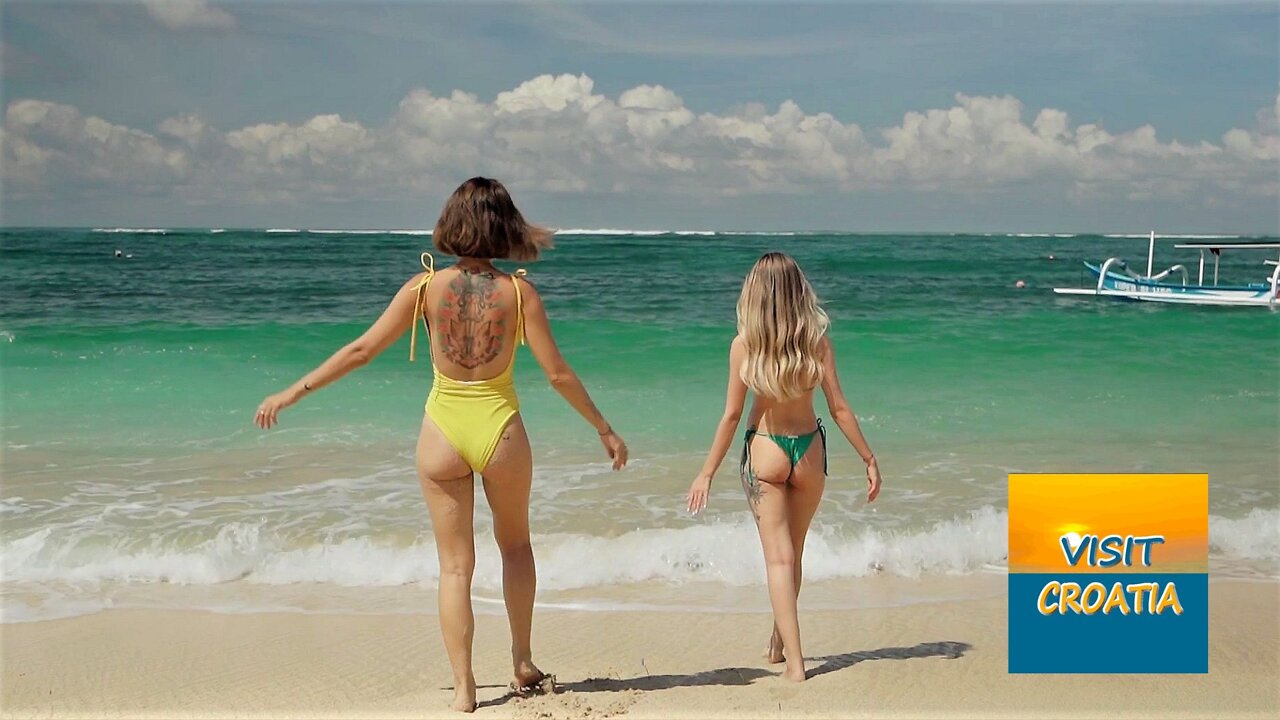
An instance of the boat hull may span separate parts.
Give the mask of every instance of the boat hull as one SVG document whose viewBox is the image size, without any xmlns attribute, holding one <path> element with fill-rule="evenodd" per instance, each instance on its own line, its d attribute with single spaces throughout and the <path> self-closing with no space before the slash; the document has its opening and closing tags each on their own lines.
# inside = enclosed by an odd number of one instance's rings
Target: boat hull
<svg viewBox="0 0 1280 720">
<path fill-rule="evenodd" d="M 1108 271 L 1103 275 L 1100 267 L 1088 263 L 1084 264 L 1098 281 L 1093 288 L 1054 288 L 1054 293 L 1066 295 L 1084 295 L 1110 297 L 1139 301 L 1181 304 L 1234 306 L 1277 306 L 1278 302 L 1269 285 L 1259 285 L 1244 287 L 1227 287 L 1172 284 L 1136 278 Z"/>
</svg>

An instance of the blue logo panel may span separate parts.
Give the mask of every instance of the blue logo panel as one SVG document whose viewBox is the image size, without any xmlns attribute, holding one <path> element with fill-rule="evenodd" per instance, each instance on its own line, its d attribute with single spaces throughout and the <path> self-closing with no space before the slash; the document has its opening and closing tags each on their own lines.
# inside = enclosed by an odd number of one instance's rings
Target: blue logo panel
<svg viewBox="0 0 1280 720">
<path fill-rule="evenodd" d="M 1009 673 L 1208 673 L 1208 574 L 1199 573 L 1010 573 L 1008 577 L 1009 601 Z"/>
</svg>

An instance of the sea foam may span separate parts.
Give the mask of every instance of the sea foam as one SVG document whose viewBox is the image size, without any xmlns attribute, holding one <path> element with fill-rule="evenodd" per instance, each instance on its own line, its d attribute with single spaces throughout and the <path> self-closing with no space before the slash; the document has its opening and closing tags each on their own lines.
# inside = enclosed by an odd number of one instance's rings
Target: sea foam
<svg viewBox="0 0 1280 720">
<path fill-rule="evenodd" d="M 264 522 L 237 521 L 223 525 L 214 537 L 188 547 L 138 537 L 106 543 L 86 534 L 53 533 L 49 527 L 3 543 L 1 561 L 6 582 L 84 582 L 103 581 L 205 585 L 239 581 L 257 584 L 330 583 L 342 586 L 391 586 L 417 582 L 432 583 L 438 578 L 435 544 L 426 533 L 408 544 L 368 535 L 327 542 L 325 531 L 317 531 L 311 544 L 294 535 L 286 541 Z M 714 582 L 738 586 L 758 583 L 764 570 L 755 527 L 748 521 L 701 522 L 676 528 L 639 528 L 610 537 L 573 533 L 534 536 L 541 588 L 563 590 L 636 582 Z M 805 577 L 817 580 L 859 577 L 882 572 L 905 577 L 973 572 L 1004 561 L 1007 550 L 1007 512 L 987 506 L 913 530 L 865 529 L 855 533 L 817 524 L 806 543 Z M 1255 509 L 1242 519 L 1210 518 L 1210 549 L 1215 556 L 1233 560 L 1280 560 L 1280 509 Z M 488 542 L 477 544 L 477 586 L 500 588 L 501 558 Z"/>
<path fill-rule="evenodd" d="M 1228 558 L 1250 560 L 1280 560 L 1280 510 L 1255 508 L 1242 518 L 1232 519 L 1211 516 L 1209 530 L 1210 548 Z"/>
<path fill-rule="evenodd" d="M 789 237 L 801 234 L 797 231 L 727 231 L 705 230 L 644 230 L 609 228 L 588 229 L 575 228 L 571 229 L 559 229 L 554 232 L 559 235 L 608 236 L 639 236 L 643 237 L 669 235 L 684 237 L 695 236 L 707 237 L 742 236 Z"/>
<path fill-rule="evenodd" d="M 388 229 L 351 229 L 347 230 L 341 229 L 309 229 L 305 232 L 312 234 L 360 235 L 432 235 L 432 230 Z"/>
<path fill-rule="evenodd" d="M 391 586 L 419 582 L 433 583 L 438 575 L 435 545 L 426 534 L 410 544 L 365 535 L 327 542 L 323 531 L 316 532 L 314 543 L 303 543 L 295 536 L 286 541 L 264 522 L 235 521 L 222 526 L 216 536 L 188 547 L 137 537 L 107 542 L 85 534 L 54 533 L 47 527 L 3 544 L 2 563 L 6 581 L 43 583 L 99 581 L 206 585 L 238 581 L 259 584 L 330 583 L 342 586 Z M 536 536 L 533 541 L 539 564 L 540 588 L 573 589 L 643 581 L 680 582 L 705 581 L 736 585 L 755 584 L 764 575 L 755 527 L 746 520 L 698 523 L 676 528 L 641 528 L 610 537 L 571 533 Z M 1007 519 L 1005 512 L 989 507 L 912 532 L 865 530 L 851 535 L 826 526 L 814 527 L 805 552 L 806 576 L 815 579 L 848 578 L 883 572 L 906 576 L 934 573 L 970 572 L 1003 558 Z M 499 554 L 487 543 L 478 544 L 476 584 L 481 587 L 500 588 L 501 566 Z"/>
<path fill-rule="evenodd" d="M 140 234 L 164 234 L 170 231 L 164 228 L 93 228 L 91 232 L 104 233 L 117 233 Z"/>
<path fill-rule="evenodd" d="M 654 236 L 668 234 L 670 231 L 662 230 L 637 230 L 605 228 L 593 229 L 585 229 L 575 228 L 573 229 L 558 229 L 554 232 L 559 235 L 621 235 Z"/>
<path fill-rule="evenodd" d="M 1169 234 L 1155 233 L 1156 239 L 1177 239 L 1200 240 L 1231 239 L 1241 239 L 1240 235 L 1206 234 Z M 1149 232 L 1144 234 L 1107 234 L 1103 236 L 1107 238 L 1142 239 L 1148 239 L 1150 236 Z"/>
</svg>

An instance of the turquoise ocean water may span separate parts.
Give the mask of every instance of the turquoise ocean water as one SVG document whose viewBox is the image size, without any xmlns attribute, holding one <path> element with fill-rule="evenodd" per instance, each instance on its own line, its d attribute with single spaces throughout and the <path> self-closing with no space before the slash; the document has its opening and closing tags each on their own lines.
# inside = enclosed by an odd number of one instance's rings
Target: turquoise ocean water
<svg viewBox="0 0 1280 720">
<path fill-rule="evenodd" d="M 859 579 L 1000 573 L 1005 553 L 1004 477 L 1010 472 L 1160 471 L 1209 473 L 1213 572 L 1262 579 L 1280 577 L 1280 314 L 1265 309 L 1174 307 L 1054 296 L 1052 286 L 1082 284 L 1082 261 L 1120 255 L 1141 266 L 1145 238 L 1083 235 L 860 235 L 837 233 L 644 233 L 584 231 L 560 234 L 556 249 L 528 268 L 548 307 L 559 345 L 632 450 L 633 465 L 620 475 L 609 472 L 593 431 L 548 387 L 525 349 L 519 354 L 517 381 L 537 463 L 532 511 L 543 598 L 587 605 L 621 601 L 619 588 L 642 588 L 651 601 L 678 588 L 701 588 L 706 594 L 758 584 L 764 571 L 729 453 L 705 517 L 688 518 L 681 501 L 721 411 L 737 289 L 753 260 L 768 249 L 795 255 L 826 303 L 844 387 L 882 464 L 886 483 L 880 500 L 868 507 L 860 465 L 849 446 L 833 436 L 829 490 L 806 555 L 806 577 L 856 588 Z M 406 337 L 367 367 L 285 412 L 279 429 L 263 433 L 250 424 L 256 403 L 317 364 L 373 321 L 431 244 L 425 233 L 375 231 L 6 229 L 0 232 L 0 361 L 3 369 L 0 516 L 4 621 L 57 616 L 128 603 L 318 608 L 342 593 L 435 586 L 435 555 L 411 457 L 430 378 L 429 362 L 408 363 Z M 1257 282 L 1267 273 L 1260 252 L 1225 254 L 1222 278 Z M 494 597 L 500 574 L 491 542 L 481 541 L 476 593 Z M 1160 243 L 1156 269 L 1178 261 L 1194 268 L 1197 254 Z"/>
</svg>

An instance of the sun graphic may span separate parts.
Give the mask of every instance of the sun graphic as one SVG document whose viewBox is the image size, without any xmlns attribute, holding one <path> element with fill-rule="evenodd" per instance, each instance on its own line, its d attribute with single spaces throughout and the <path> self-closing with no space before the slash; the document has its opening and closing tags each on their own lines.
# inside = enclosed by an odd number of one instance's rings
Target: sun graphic
<svg viewBox="0 0 1280 720">
<path fill-rule="evenodd" d="M 1069 548 L 1073 550 L 1078 547 L 1082 541 L 1082 534 L 1089 530 L 1088 526 L 1080 523 L 1069 523 L 1057 527 L 1058 537 L 1060 541 L 1065 539 Z"/>
</svg>

